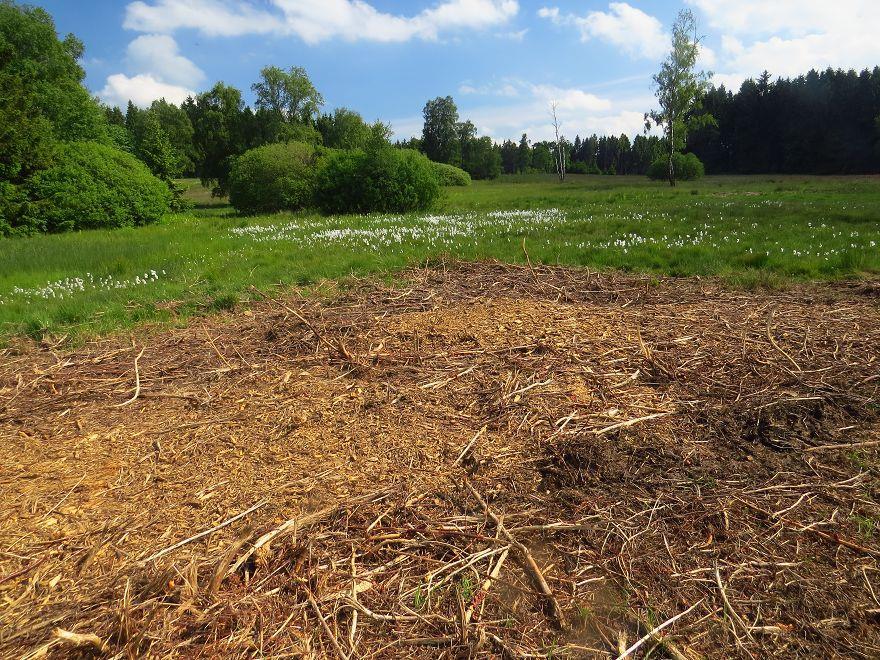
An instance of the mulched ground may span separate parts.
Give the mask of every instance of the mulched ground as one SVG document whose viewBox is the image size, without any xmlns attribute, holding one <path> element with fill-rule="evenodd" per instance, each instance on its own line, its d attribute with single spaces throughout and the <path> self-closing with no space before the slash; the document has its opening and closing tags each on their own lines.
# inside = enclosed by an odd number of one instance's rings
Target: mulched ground
<svg viewBox="0 0 880 660">
<path fill-rule="evenodd" d="M 260 303 L 178 329 L 100 341 L 75 350 L 25 344 L 0 352 L 0 651 L 2 657 L 394 657 L 877 657 L 880 653 L 880 287 L 874 283 L 801 286 L 781 292 L 734 292 L 711 280 L 662 279 L 483 263 L 412 270 L 393 288 L 368 279 L 309 300 L 268 292 Z"/>
</svg>

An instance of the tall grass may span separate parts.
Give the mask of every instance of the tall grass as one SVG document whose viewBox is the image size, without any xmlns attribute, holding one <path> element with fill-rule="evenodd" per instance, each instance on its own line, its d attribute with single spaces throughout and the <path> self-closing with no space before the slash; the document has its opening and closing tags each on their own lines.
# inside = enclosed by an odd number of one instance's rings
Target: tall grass
<svg viewBox="0 0 880 660">
<path fill-rule="evenodd" d="M 521 262 L 523 237 L 533 261 L 678 275 L 718 275 L 744 287 L 779 285 L 792 280 L 852 277 L 880 274 L 880 182 L 877 178 L 711 177 L 671 189 L 638 177 L 573 176 L 563 184 L 548 176 L 523 176 L 448 190 L 433 216 L 323 218 L 303 213 L 242 218 L 189 182 L 196 208 L 149 227 L 0 240 L 0 338 L 24 333 L 37 337 L 49 332 L 86 336 L 121 328 L 147 320 L 175 320 L 229 306 L 248 295 L 249 286 L 302 285 L 353 274 L 392 272 L 409 264 L 445 255 L 467 259 L 495 258 Z M 495 213 L 495 211 L 539 210 L 531 215 Z"/>
</svg>

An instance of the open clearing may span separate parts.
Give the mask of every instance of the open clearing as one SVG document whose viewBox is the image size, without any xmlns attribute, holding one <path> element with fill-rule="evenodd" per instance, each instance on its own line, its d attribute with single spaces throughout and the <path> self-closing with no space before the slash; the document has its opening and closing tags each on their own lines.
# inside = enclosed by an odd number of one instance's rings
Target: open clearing
<svg viewBox="0 0 880 660">
<path fill-rule="evenodd" d="M 96 341 L 74 350 L 17 343 L 0 354 L 0 655 L 93 653 L 164 656 L 285 657 L 606 657 L 634 644 L 654 627 L 684 614 L 635 650 L 676 657 L 876 657 L 880 652 L 880 508 L 878 504 L 880 289 L 874 281 L 792 286 L 783 291 L 742 292 L 716 281 L 599 274 L 582 269 L 479 263 L 408 271 L 393 288 L 370 279 L 308 300 L 280 293 L 237 310 L 170 329 Z"/>
<path fill-rule="evenodd" d="M 0 340 L 25 333 L 37 339 L 48 335 L 89 337 L 152 320 L 173 323 L 231 306 L 251 297 L 250 286 L 309 285 L 327 278 L 394 273 L 412 265 L 449 256 L 464 260 L 494 259 L 523 263 L 523 238 L 533 262 L 681 276 L 719 276 L 740 287 L 778 286 L 793 281 L 872 277 L 880 273 L 880 178 L 875 176 L 829 177 L 711 177 L 671 189 L 641 177 L 572 176 L 564 183 L 543 175 L 510 177 L 447 190 L 445 199 L 432 212 L 394 216 L 322 216 L 304 213 L 241 217 L 190 180 L 194 210 L 146 227 L 37 236 L 0 242 Z"/>
</svg>

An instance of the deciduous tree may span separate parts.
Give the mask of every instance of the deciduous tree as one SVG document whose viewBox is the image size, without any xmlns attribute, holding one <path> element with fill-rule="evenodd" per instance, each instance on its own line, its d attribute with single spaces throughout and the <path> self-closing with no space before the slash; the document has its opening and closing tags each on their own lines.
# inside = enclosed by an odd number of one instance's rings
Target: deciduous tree
<svg viewBox="0 0 880 660">
<path fill-rule="evenodd" d="M 662 128 L 666 140 L 668 153 L 668 179 L 671 186 L 675 186 L 675 174 L 673 164 L 673 154 L 685 147 L 688 129 L 698 126 L 699 122 L 713 121 L 711 115 L 696 113 L 700 110 L 702 97 L 709 85 L 709 74 L 697 70 L 697 61 L 700 50 L 700 41 L 697 35 L 696 19 L 690 10 L 680 10 L 672 30 L 672 50 L 664 61 L 659 72 L 653 78 L 659 109 L 645 114 L 646 131 L 654 124 Z"/>
<path fill-rule="evenodd" d="M 261 80 L 251 86 L 256 96 L 256 105 L 258 109 L 264 109 L 282 116 L 289 122 L 313 123 L 324 100 L 311 81 L 303 67 L 291 67 L 285 70 L 275 66 L 266 66 L 261 71 Z"/>
<path fill-rule="evenodd" d="M 460 148 L 460 137 L 458 128 L 459 116 L 456 104 L 451 96 L 437 98 L 427 102 L 423 110 L 424 122 L 422 137 L 422 151 L 432 160 L 459 166 L 461 157 Z"/>
</svg>

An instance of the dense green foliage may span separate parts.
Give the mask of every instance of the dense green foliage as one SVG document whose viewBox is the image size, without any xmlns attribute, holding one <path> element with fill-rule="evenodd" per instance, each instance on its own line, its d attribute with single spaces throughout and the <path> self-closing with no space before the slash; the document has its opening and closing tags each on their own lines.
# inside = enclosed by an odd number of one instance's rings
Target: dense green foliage
<svg viewBox="0 0 880 660">
<path fill-rule="evenodd" d="M 427 102 L 423 110 L 424 122 L 421 143 L 421 150 L 432 161 L 456 165 L 460 163 L 460 149 L 458 128 L 459 116 L 456 104 L 451 96 L 437 98 Z"/>
<path fill-rule="evenodd" d="M 0 0 L 0 75 L 4 80 L 6 89 L 13 89 L 24 98 L 21 104 L 46 121 L 44 125 L 48 130 L 41 138 L 49 140 L 89 140 L 106 141 L 108 137 L 103 112 L 81 83 L 85 73 L 77 62 L 83 53 L 83 44 L 71 34 L 59 41 L 51 15 L 41 8 L 21 6 L 9 0 Z M 11 135 L 21 127 L 22 115 L 0 117 L 0 122 Z"/>
<path fill-rule="evenodd" d="M 235 159 L 230 175 L 230 203 L 239 213 L 250 214 L 274 212 L 284 210 L 298 210 L 311 205 L 314 193 L 316 150 L 312 145 L 292 142 L 266 145 L 248 151 Z"/>
<path fill-rule="evenodd" d="M 404 212 L 428 209 L 439 197 L 440 185 L 431 163 L 424 155 L 414 151 L 385 147 L 366 151 L 354 150 L 331 153 L 322 162 L 318 170 L 315 192 L 316 204 L 326 213 Z"/>
<path fill-rule="evenodd" d="M 129 151 L 145 162 L 156 176 L 166 181 L 186 174 L 190 175 L 194 173 L 194 160 L 197 156 L 193 143 L 193 127 L 189 117 L 183 110 L 175 105 L 161 99 L 153 102 L 148 109 L 140 109 L 130 102 L 124 115 L 118 108 L 106 109 L 107 117 L 115 146 Z"/>
<path fill-rule="evenodd" d="M 472 123 L 468 121 L 460 125 L 460 138 L 461 168 L 468 172 L 473 179 L 496 179 L 501 173 L 501 157 L 500 152 L 495 146 L 491 138 L 487 137 L 476 138 L 476 130 Z"/>
<path fill-rule="evenodd" d="M 694 153 L 682 154 L 676 151 L 672 157 L 672 164 L 675 180 L 688 181 L 692 181 L 704 176 L 705 172 L 704 166 Z M 649 177 L 654 180 L 667 180 L 669 175 L 669 162 L 668 157 L 664 156 L 654 161 L 649 168 L 647 173 Z"/>
<path fill-rule="evenodd" d="M 256 95 L 256 108 L 275 115 L 281 122 L 288 121 L 293 123 L 310 124 L 314 121 L 323 102 L 323 97 L 317 90 L 302 67 L 290 67 L 287 71 L 275 66 L 266 66 L 261 71 L 261 80 L 252 85 L 252 90 Z"/>
<path fill-rule="evenodd" d="M 756 80 L 746 80 L 735 94 L 723 87 L 710 90 L 703 99 L 704 108 L 717 119 L 717 126 L 708 126 L 690 134 L 687 147 L 699 156 L 710 173 L 880 173 L 880 67 L 860 72 L 836 70 L 813 71 L 793 79 L 772 79 L 766 72 Z"/>
<path fill-rule="evenodd" d="M 41 8 L 23 7 L 8 0 L 0 0 L 0 180 L 20 184 L 34 172 L 46 166 L 57 140 L 88 140 L 109 141 L 106 123 L 100 108 L 80 84 L 85 74 L 77 62 L 83 51 L 83 45 L 70 34 L 63 40 L 58 39 L 51 16 Z"/>
<path fill-rule="evenodd" d="M 399 146 L 415 148 L 426 154 L 432 161 L 451 165 L 464 169 L 473 179 L 486 179 L 498 177 L 502 170 L 502 159 L 500 150 L 489 137 L 478 138 L 475 125 L 470 121 L 460 122 L 457 107 L 452 96 L 434 98 L 426 104 L 423 111 L 424 119 L 423 131 L 421 140 Z"/>
<path fill-rule="evenodd" d="M 332 114 L 321 115 L 316 122 L 316 127 L 322 138 L 324 147 L 343 149 L 366 149 L 379 146 L 388 145 L 391 134 L 391 127 L 378 121 L 371 124 L 366 123 L 360 114 L 346 108 L 336 108 Z"/>
<path fill-rule="evenodd" d="M 30 229 L 53 232 L 86 229 L 137 226 L 157 221 L 169 211 L 171 196 L 168 186 L 154 177 L 143 163 L 133 156 L 109 146 L 91 142 L 71 142 L 60 145 L 51 166 L 35 174 L 25 186 L 31 201 L 22 218 L 23 224 Z"/>
<path fill-rule="evenodd" d="M 229 173 L 234 157 L 248 149 L 243 130 L 243 116 L 244 104 L 240 90 L 218 82 L 210 91 L 201 94 L 194 100 L 190 98 L 184 104 L 184 109 L 190 118 L 194 131 L 194 145 L 198 158 L 196 172 L 205 187 L 213 187 L 213 192 L 218 196 L 227 194 Z"/>
<path fill-rule="evenodd" d="M 472 180 L 470 176 L 466 171 L 451 165 L 431 161 L 432 168 L 441 186 L 466 186 L 471 185 Z"/>
<path fill-rule="evenodd" d="M 22 220 L 22 216 L 26 210 L 28 201 L 24 190 L 20 187 L 6 181 L 0 181 L 0 237 L 13 235 L 21 233 L 28 233 L 28 229 Z"/>
<path fill-rule="evenodd" d="M 9 0 L 0 0 L 0 235 L 100 227 L 133 226 L 156 220 L 169 211 L 170 180 L 181 172 L 170 163 L 167 141 L 158 125 L 152 125 L 141 143 L 133 144 L 125 128 L 113 123 L 81 83 L 85 73 L 77 63 L 83 52 L 83 46 L 72 34 L 60 41 L 51 17 L 42 9 L 19 5 Z M 139 160 L 124 152 L 142 150 L 142 156 L 163 173 L 169 185 L 159 182 Z"/>
<path fill-rule="evenodd" d="M 287 142 L 301 142 L 313 145 L 321 144 L 322 136 L 315 126 L 317 114 L 323 99 L 301 67 L 292 67 L 286 71 L 270 65 L 261 71 L 261 79 L 251 87 L 257 96 L 255 111 L 245 105 L 241 91 L 221 82 L 194 98 L 188 98 L 181 107 L 189 119 L 193 132 L 193 151 L 194 172 L 206 187 L 211 187 L 215 196 L 225 196 L 229 191 L 229 178 L 232 165 L 236 157 L 253 148 L 268 144 Z"/>
</svg>

